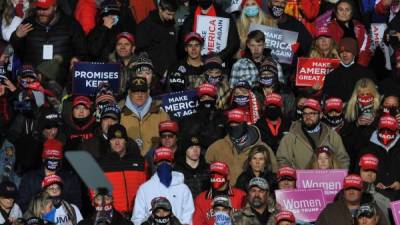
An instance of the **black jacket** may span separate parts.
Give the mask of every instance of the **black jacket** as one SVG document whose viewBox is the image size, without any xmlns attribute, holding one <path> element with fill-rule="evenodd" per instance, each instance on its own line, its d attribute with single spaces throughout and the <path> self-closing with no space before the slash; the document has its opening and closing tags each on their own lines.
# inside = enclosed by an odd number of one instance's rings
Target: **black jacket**
<svg viewBox="0 0 400 225">
<path fill-rule="evenodd" d="M 323 95 L 326 97 L 337 97 L 341 98 L 346 103 L 350 98 L 352 94 L 355 85 L 357 81 L 363 78 L 367 78 L 372 79 L 375 83 L 375 75 L 372 71 L 367 68 L 355 63 L 347 68 L 340 65 L 339 67 L 328 74 L 326 76 L 323 89 Z"/>
<path fill-rule="evenodd" d="M 268 145 L 272 149 L 275 154 L 279 146 L 280 141 L 282 138 L 285 132 L 288 132 L 290 127 L 287 124 L 283 118 L 281 124 L 282 125 L 280 125 L 277 136 L 273 136 L 271 131 L 267 124 L 266 120 L 265 118 L 261 118 L 256 122 L 255 126 L 256 125 L 260 132 L 262 141 Z"/>
<path fill-rule="evenodd" d="M 85 125 L 80 127 L 73 122 L 72 117 L 68 122 L 68 120 L 63 124 L 62 130 L 66 137 L 66 143 L 64 147 L 65 152 L 66 151 L 71 150 L 78 150 L 79 146 L 85 141 L 90 139 L 94 137 L 95 132 L 96 128 L 96 122 L 94 117 Z"/>
<path fill-rule="evenodd" d="M 124 218 L 120 213 L 115 210 L 114 210 L 112 219 L 110 225 L 133 225 L 133 223 L 129 220 Z M 92 225 L 96 224 L 95 222 L 95 218 L 91 217 L 93 218 L 87 218 L 79 222 L 78 225 Z"/>
<path fill-rule="evenodd" d="M 58 54 L 62 56 L 63 60 L 63 67 L 65 74 L 60 75 L 57 77 L 57 81 L 62 84 L 66 82 L 66 72 L 69 68 L 70 60 L 73 57 L 77 57 L 82 60 L 86 58 L 87 52 L 83 30 L 79 23 L 72 17 L 67 16 L 60 12 L 58 12 L 53 22 L 47 26 L 42 25 L 36 21 L 35 16 L 27 17 L 21 24 L 31 23 L 33 30 L 28 33 L 24 38 L 18 38 L 15 31 L 12 35 L 10 41 L 18 57 L 25 63 L 30 63 L 36 66 L 43 61 L 43 45 L 48 44 L 53 46 L 53 53 L 54 55 Z"/>
<path fill-rule="evenodd" d="M 397 69 L 395 69 L 391 76 L 388 77 L 380 82 L 378 87 L 379 89 L 380 94 L 387 96 L 389 95 L 393 95 L 400 96 L 400 76 L 396 74 Z"/>
<path fill-rule="evenodd" d="M 236 182 L 235 187 L 241 189 L 246 192 L 247 192 L 249 183 L 252 178 L 256 177 L 252 171 L 250 170 L 244 170 L 239 176 Z M 266 179 L 269 185 L 270 191 L 270 193 L 274 193 L 274 192 L 277 188 L 276 174 L 272 172 L 268 171 L 266 171 L 259 175 L 263 178 Z"/>
<path fill-rule="evenodd" d="M 45 176 L 44 172 L 44 168 L 40 168 L 40 169 L 28 172 L 22 177 L 19 189 L 19 195 L 16 202 L 17 202 L 23 212 L 27 210 L 29 203 L 34 196 L 39 193 L 42 189 L 41 183 Z M 60 176 L 63 181 L 63 186 L 62 199 L 79 207 L 81 207 L 81 183 L 79 179 L 73 172 L 61 170 L 56 174 Z"/>
<path fill-rule="evenodd" d="M 136 43 L 136 48 L 138 52 L 147 52 L 153 64 L 157 74 L 161 77 L 166 70 L 167 70 L 169 66 L 176 62 L 177 57 L 177 53 L 176 49 L 177 45 L 177 36 L 175 28 L 173 23 L 164 23 L 161 19 L 159 15 L 158 10 L 153 10 L 147 17 L 147 18 L 140 23 L 137 28 Z"/>
</svg>

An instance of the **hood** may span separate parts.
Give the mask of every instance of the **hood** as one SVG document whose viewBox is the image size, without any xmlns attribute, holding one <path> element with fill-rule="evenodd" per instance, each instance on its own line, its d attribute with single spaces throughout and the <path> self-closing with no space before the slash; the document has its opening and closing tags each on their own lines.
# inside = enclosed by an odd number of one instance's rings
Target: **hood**
<svg viewBox="0 0 400 225">
<path fill-rule="evenodd" d="M 304 133 L 303 133 L 301 121 L 296 121 L 292 123 L 292 124 L 289 131 L 290 133 L 291 134 L 296 136 L 303 140 L 305 143 L 309 144 L 308 140 Z M 322 122 L 321 123 L 321 129 L 320 142 L 316 143 L 317 146 L 321 146 L 321 143 L 327 138 L 329 131 L 332 129 Z"/>
<path fill-rule="evenodd" d="M 174 171 L 172 171 L 172 177 L 171 186 L 176 186 L 180 185 L 184 183 L 184 175 L 182 173 Z M 160 183 L 159 177 L 158 177 L 157 173 L 154 173 L 150 180 L 153 182 Z"/>
<path fill-rule="evenodd" d="M 400 135 L 398 134 L 397 134 L 395 139 L 389 144 L 391 145 L 386 146 L 379 141 L 378 136 L 378 132 L 376 129 L 371 136 L 370 138 L 370 142 L 371 142 L 383 148 L 387 151 L 388 151 L 395 146 L 398 141 L 400 137 Z"/>
</svg>

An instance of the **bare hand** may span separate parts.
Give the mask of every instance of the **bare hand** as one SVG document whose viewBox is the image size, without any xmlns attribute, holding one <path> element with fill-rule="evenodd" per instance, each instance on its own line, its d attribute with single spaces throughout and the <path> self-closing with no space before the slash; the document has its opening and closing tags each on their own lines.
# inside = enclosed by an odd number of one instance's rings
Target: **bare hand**
<svg viewBox="0 0 400 225">
<path fill-rule="evenodd" d="M 358 125 L 368 126 L 369 125 L 373 122 L 374 118 L 372 117 L 370 117 L 360 116 L 357 121 Z"/>
<path fill-rule="evenodd" d="M 79 59 L 75 57 L 72 57 L 70 61 L 70 69 L 71 71 L 75 63 L 79 62 Z"/>
<path fill-rule="evenodd" d="M 30 23 L 25 23 L 27 24 L 22 24 L 17 27 L 16 32 L 17 37 L 21 38 L 25 37 L 28 33 L 34 29 Z"/>
<path fill-rule="evenodd" d="M 318 82 L 316 83 L 312 86 L 312 90 L 313 89 L 317 91 L 321 90 L 322 88 L 322 83 Z"/>
<path fill-rule="evenodd" d="M 103 17 L 103 25 L 110 29 L 111 29 L 114 24 L 114 17 L 113 15 L 110 15 Z"/>
<path fill-rule="evenodd" d="M 12 92 L 13 92 L 17 89 L 13 83 L 8 79 L 5 79 L 4 81 L 6 89 L 7 88 Z"/>
<path fill-rule="evenodd" d="M 386 188 L 388 188 L 398 191 L 396 190 L 400 190 L 400 182 L 397 181 L 395 182 Z"/>
<path fill-rule="evenodd" d="M 375 186 L 379 189 L 386 189 L 387 187 L 382 184 L 383 183 L 379 183 Z"/>
</svg>

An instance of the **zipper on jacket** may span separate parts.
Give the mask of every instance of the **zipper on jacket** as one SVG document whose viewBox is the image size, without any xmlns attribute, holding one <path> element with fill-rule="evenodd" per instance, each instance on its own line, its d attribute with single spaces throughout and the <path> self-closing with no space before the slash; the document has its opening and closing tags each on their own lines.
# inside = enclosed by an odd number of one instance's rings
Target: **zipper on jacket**
<svg viewBox="0 0 400 225">
<path fill-rule="evenodd" d="M 123 170 L 122 172 L 124 181 L 124 185 L 125 189 L 124 187 L 126 202 L 126 208 L 128 212 L 129 209 L 129 202 L 128 193 L 127 189 L 128 189 L 126 181 L 125 171 Z"/>
</svg>

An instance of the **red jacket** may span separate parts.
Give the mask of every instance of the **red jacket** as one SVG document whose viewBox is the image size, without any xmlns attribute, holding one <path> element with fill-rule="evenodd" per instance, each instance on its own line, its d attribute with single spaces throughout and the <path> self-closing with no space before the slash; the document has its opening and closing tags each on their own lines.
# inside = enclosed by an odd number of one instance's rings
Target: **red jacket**
<svg viewBox="0 0 400 225">
<path fill-rule="evenodd" d="M 97 13 L 96 2 L 95 0 L 79 0 L 76 7 L 74 15 L 76 20 L 79 22 L 83 29 L 86 35 L 87 34 L 96 26 L 96 17 Z"/>
<path fill-rule="evenodd" d="M 354 32 L 356 36 L 359 51 L 358 56 L 358 62 L 359 64 L 367 67 L 368 66 L 373 54 L 370 48 L 371 46 L 371 41 L 370 37 L 365 28 L 364 25 L 359 22 L 355 20 L 353 20 L 354 26 Z M 334 19 L 328 26 L 328 30 L 332 37 L 336 42 L 338 45 L 344 33 L 342 29 L 338 23 Z"/>
<path fill-rule="evenodd" d="M 314 21 L 315 19 L 318 15 L 320 8 L 320 0 L 288 0 L 285 9 L 285 13 L 294 17 L 298 20 L 304 24 L 304 25 L 313 36 L 315 35 L 315 28 Z"/>
<path fill-rule="evenodd" d="M 129 0 L 129 3 L 131 7 L 132 14 L 134 17 L 137 24 L 138 24 L 144 20 L 149 14 L 152 11 L 156 9 L 156 5 L 155 5 L 153 0 Z"/>
<path fill-rule="evenodd" d="M 212 195 L 210 190 L 208 191 L 203 191 L 196 197 L 195 202 L 195 211 L 193 215 L 193 225 L 214 225 L 214 218 L 211 211 Z M 231 188 L 228 194 L 234 211 L 240 209 L 244 206 L 246 199 L 246 194 L 243 190 L 236 188 Z"/>
</svg>

